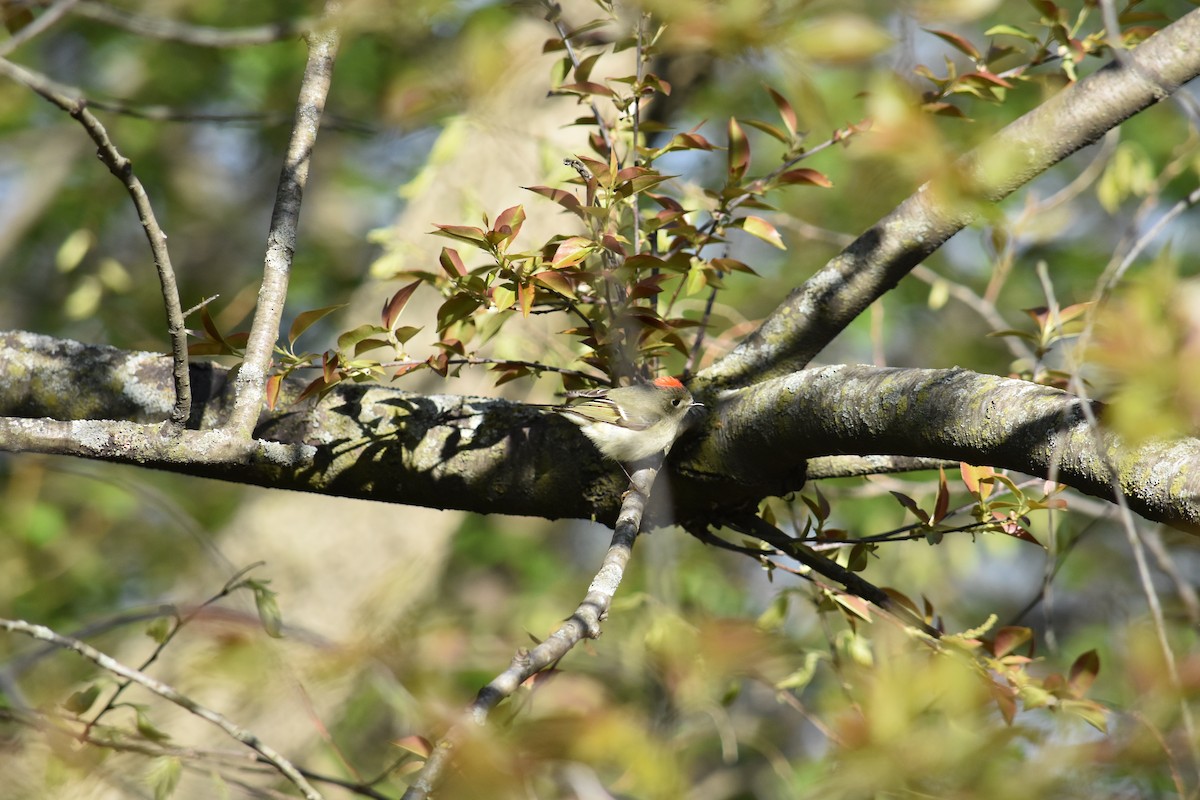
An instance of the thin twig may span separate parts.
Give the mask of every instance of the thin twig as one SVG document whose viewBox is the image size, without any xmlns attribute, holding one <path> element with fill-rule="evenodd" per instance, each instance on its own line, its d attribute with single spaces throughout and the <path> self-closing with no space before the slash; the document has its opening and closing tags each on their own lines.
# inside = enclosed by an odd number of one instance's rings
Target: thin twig
<svg viewBox="0 0 1200 800">
<path fill-rule="evenodd" d="M 138 672 L 143 672 L 155 662 L 170 643 L 184 627 L 197 617 L 204 609 L 222 599 L 242 586 L 241 578 L 249 572 L 266 563 L 260 561 L 243 568 L 228 580 L 220 591 L 182 616 L 177 607 L 171 606 L 169 614 L 177 620 L 175 626 L 159 641 L 154 649 L 138 668 Z M 119 698 L 134 681 L 127 679 L 116 687 L 117 688 L 104 705 L 85 726 L 83 733 L 87 734 L 116 705 Z"/>
<path fill-rule="evenodd" d="M 122 663 L 79 640 L 63 636 L 47 627 L 17 620 L 0 619 L 0 629 L 27 635 L 35 639 L 52 643 L 64 649 L 73 651 L 104 669 L 139 685 L 218 727 L 231 737 L 256 751 L 299 789 L 307 800 L 322 800 L 321 794 L 317 792 L 293 764 L 251 732 L 235 724 L 223 715 L 201 705 L 176 689 Z"/>
<path fill-rule="evenodd" d="M 175 276 L 166 242 L 167 237 L 158 223 L 146 192 L 133 171 L 132 162 L 120 153 L 97 118 L 87 108 L 87 100 L 76 90 L 56 83 L 45 76 L 0 58 L 0 74 L 26 86 L 68 113 L 79 122 L 98 147 L 97 155 L 114 176 L 120 180 L 131 196 L 150 247 L 158 274 L 172 347 L 175 402 L 169 418 L 171 423 L 178 428 L 185 426 L 190 416 L 191 394 L 187 348 L 187 335 Z"/>
<path fill-rule="evenodd" d="M 59 0 L 53 3 L 32 22 L 16 32 L 6 42 L 0 42 L 0 58 L 5 58 L 22 45 L 31 40 L 55 24 L 72 9 L 79 0 Z"/>
<path fill-rule="evenodd" d="M 235 381 L 234 407 L 225 426 L 239 436 L 250 438 L 264 402 L 267 375 L 283 313 L 292 261 L 296 245 L 299 214 L 323 110 L 330 86 L 340 38 L 332 22 L 340 10 L 340 0 L 327 0 L 320 29 L 308 35 L 309 54 L 299 94 L 295 120 L 280 179 L 270 225 L 263 279 L 242 365 Z"/>
<path fill-rule="evenodd" d="M 789 536 L 785 532 L 756 516 L 747 514 L 726 520 L 728 525 L 739 532 L 758 538 L 821 575 L 842 585 L 850 593 L 873 604 L 883 610 L 896 614 L 931 637 L 939 638 L 942 634 L 910 610 L 894 602 L 889 595 L 860 576 L 842 567 L 833 561 L 817 553 L 805 544 Z"/>
<path fill-rule="evenodd" d="M 562 11 L 560 3 L 543 0 L 543 5 L 547 11 L 547 19 L 554 27 L 564 45 L 567 54 L 574 68 L 578 69 L 581 63 L 570 40 L 570 36 L 562 20 Z M 594 99 L 590 103 L 590 108 L 598 127 L 599 132 L 608 151 L 612 152 L 614 146 L 610 131 Z"/>
<path fill-rule="evenodd" d="M 492 709 L 512 694 L 530 677 L 557 663 L 573 648 L 585 639 L 596 639 L 600 634 L 600 624 L 605 620 L 614 595 L 621 582 L 639 531 L 648 498 L 635 487 L 651 486 L 657 473 L 658 465 L 637 470 L 631 477 L 631 490 L 626 495 L 609 548 L 582 602 L 571 616 L 551 635 L 531 650 L 519 650 L 506 670 L 481 689 L 460 720 L 438 741 L 424 766 L 403 796 L 403 800 L 423 800 L 429 796 L 449 763 L 453 750 L 461 740 L 468 725 L 483 725 Z"/>
<path fill-rule="evenodd" d="M 213 48 L 231 48 L 271 43 L 304 35 L 313 28 L 311 21 L 303 19 L 236 29 L 227 29 L 189 24 L 173 20 L 133 14 L 93 0 L 81 0 L 75 10 L 78 15 L 131 32 L 143 37 Z"/>
</svg>

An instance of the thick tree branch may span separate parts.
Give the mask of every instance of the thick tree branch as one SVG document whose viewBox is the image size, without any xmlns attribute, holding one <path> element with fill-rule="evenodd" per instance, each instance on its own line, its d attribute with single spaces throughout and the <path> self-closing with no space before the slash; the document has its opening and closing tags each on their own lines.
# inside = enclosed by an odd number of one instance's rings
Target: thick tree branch
<svg viewBox="0 0 1200 800">
<path fill-rule="evenodd" d="M 291 405 L 303 383 L 286 383 L 277 413 L 261 422 L 249 454 L 221 430 L 185 431 L 173 440 L 160 437 L 157 424 L 170 408 L 170 360 L 164 357 L 68 342 L 34 334 L 2 333 L 0 337 L 0 415 L 0 450 L 67 454 L 152 467 L 250 484 L 429 507 L 559 518 L 590 518 L 615 522 L 626 480 L 618 465 L 603 460 L 575 426 L 551 413 L 501 400 L 442 395 L 424 396 L 376 385 L 339 385 L 321 403 Z M 1084 492 L 1111 500 L 1112 481 L 1105 450 L 1134 511 L 1146 517 L 1200 533 L 1200 439 L 1126 445 L 1102 432 L 1099 444 L 1082 417 L 1078 398 L 1049 387 L 961 370 L 917 370 L 838 366 L 801 372 L 729 394 L 711 407 L 700 428 L 677 443 L 667 469 L 672 504 L 662 518 L 684 520 L 727 513 L 800 488 L 806 477 L 806 459 L 817 459 L 819 475 L 865 474 L 861 458 L 847 463 L 843 455 L 868 456 L 886 472 L 911 463 L 881 456 L 967 461 L 1056 479 Z M 226 370 L 209 364 L 193 365 L 196 425 L 215 426 L 229 400 Z"/>
<path fill-rule="evenodd" d="M 1196 10 L 1159 32 L 1121 59 L 1127 63 L 1114 62 L 1048 100 L 957 161 L 946 175 L 924 186 L 844 250 L 785 300 L 749 338 L 698 377 L 718 387 L 734 387 L 799 370 L 876 299 L 894 287 L 909 271 L 977 217 L 980 203 L 995 203 L 1069 155 L 1094 142 L 1129 117 L 1163 99 L 1200 73 L 1200 10 Z"/>
<path fill-rule="evenodd" d="M 333 68 L 339 45 L 339 35 L 332 23 L 340 8 L 340 0 L 327 0 L 320 29 L 308 35 L 309 55 L 301 85 L 294 124 L 279 182 L 269 230 L 263 280 L 245 351 L 245 357 L 237 377 L 234 405 L 227 426 L 233 432 L 249 438 L 264 401 L 266 380 L 280 327 L 296 243 L 300 209 L 325 102 L 331 85 Z"/>
<path fill-rule="evenodd" d="M 1014 470 L 1055 480 L 1088 494 L 1112 500 L 1114 480 L 1137 514 L 1194 532 L 1200 532 L 1200 440 L 1195 438 L 1139 443 L 1123 442 L 1116 434 L 1090 428 L 1079 398 L 1051 387 L 962 370 L 892 369 L 861 366 L 836 366 L 799 372 L 727 394 L 720 409 L 720 424 L 688 450 L 680 447 L 678 469 L 686 475 L 720 464 L 722 480 L 733 474 L 763 491 L 801 459 L 835 453 L 855 455 L 885 454 L 953 460 Z"/>
</svg>

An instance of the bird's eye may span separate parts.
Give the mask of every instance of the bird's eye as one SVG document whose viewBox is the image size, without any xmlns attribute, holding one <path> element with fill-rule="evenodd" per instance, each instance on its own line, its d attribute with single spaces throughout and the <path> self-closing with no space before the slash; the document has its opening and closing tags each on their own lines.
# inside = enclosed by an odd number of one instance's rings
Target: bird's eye
<svg viewBox="0 0 1200 800">
<path fill-rule="evenodd" d="M 681 397 L 676 399 L 672 400 L 672 405 L 676 407 L 678 407 L 682 401 Z"/>
</svg>

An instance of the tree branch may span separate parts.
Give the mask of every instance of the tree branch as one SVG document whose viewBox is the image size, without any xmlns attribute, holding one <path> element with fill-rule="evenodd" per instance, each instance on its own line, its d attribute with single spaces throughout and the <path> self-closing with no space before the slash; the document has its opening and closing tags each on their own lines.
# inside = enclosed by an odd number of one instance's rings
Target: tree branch
<svg viewBox="0 0 1200 800">
<path fill-rule="evenodd" d="M 191 391 L 188 366 L 187 337 L 175 275 L 166 243 L 167 237 L 159 225 L 145 190 L 133 171 L 132 162 L 120 153 L 97 118 L 87 110 L 87 100 L 75 90 L 56 83 L 42 75 L 0 58 L 0 74 L 26 86 L 68 113 L 79 122 L 98 147 L 97 155 L 114 176 L 120 180 L 130 194 L 149 244 L 158 274 L 174 359 L 173 380 L 175 392 L 174 403 L 169 418 L 174 427 L 181 427 L 188 422 L 191 405 Z"/>
<path fill-rule="evenodd" d="M 1051 387 L 962 370 L 898 369 L 857 366 L 835 366 L 799 372 L 725 395 L 719 410 L 719 423 L 710 426 L 714 433 L 696 441 L 689 450 L 686 439 L 677 450 L 679 472 L 691 478 L 713 465 L 721 465 L 721 479 L 734 475 L 768 493 L 770 484 L 797 467 L 802 459 L 834 453 L 857 455 L 885 454 L 953 460 L 1014 470 L 1055 480 L 1088 494 L 1113 501 L 1115 480 L 1137 514 L 1192 532 L 1200 532 L 1200 438 L 1182 438 L 1171 441 L 1125 442 L 1110 432 L 1090 430 L 1079 398 Z"/>
<path fill-rule="evenodd" d="M 251 732 L 235 724 L 224 716 L 201 705 L 172 687 L 127 666 L 81 641 L 63 636 L 46 627 L 16 620 L 0 619 L 0 629 L 23 634 L 75 652 L 113 674 L 134 682 L 216 726 L 233 738 L 254 750 L 296 786 L 308 800 L 321 800 L 322 796 L 311 785 L 293 764 Z"/>
<path fill-rule="evenodd" d="M 1066 89 L 1000 131 L 988 141 L 958 160 L 945 175 L 923 186 L 798 288 L 737 348 L 698 376 L 717 387 L 735 387 L 800 369 L 878 297 L 890 290 L 914 267 L 977 217 L 981 203 L 996 203 L 1067 156 L 1092 143 L 1126 119 L 1165 98 L 1200 73 L 1200 10 L 1195 10 L 1153 36 L 1125 56 L 1128 66 L 1116 61 Z"/>
<path fill-rule="evenodd" d="M 626 494 L 609 548 L 582 602 L 571 616 L 549 637 L 530 651 L 519 650 L 508 668 L 485 686 L 466 710 L 463 717 L 437 744 L 411 786 L 403 796 L 403 800 L 423 800 L 429 796 L 449 762 L 454 748 L 461 741 L 467 725 L 484 725 L 489 713 L 504 699 L 512 695 L 528 678 L 555 664 L 585 638 L 596 639 L 601 635 L 600 624 L 606 619 L 613 597 L 621 582 L 643 519 L 647 498 L 637 490 Z M 657 467 L 638 470 L 631 478 L 631 486 L 650 486 L 654 481 L 657 471 Z"/>
<path fill-rule="evenodd" d="M 617 465 L 603 460 L 572 423 L 536 408 L 491 398 L 415 394 L 376 385 L 339 384 L 322 401 L 293 405 L 304 382 L 285 381 L 276 414 L 262 422 L 251 449 L 224 430 L 184 431 L 174 439 L 161 437 L 157 423 L 170 409 L 170 361 L 161 355 L 128 352 L 23 333 L 0 333 L 0 416 L 0 451 L 65 454 L 138 465 L 249 484 L 428 507 L 558 518 L 592 518 L 613 524 L 627 480 Z M 937 465 L 936 459 L 982 464 L 1055 479 L 1086 493 L 1112 500 L 1111 473 L 1100 451 L 1112 450 L 1118 478 L 1135 512 L 1187 531 L 1200 532 L 1200 438 L 1127 444 L 1108 433 L 1095 440 L 1085 427 L 1077 397 L 1045 386 L 961 370 L 887 369 L 863 366 L 838 366 L 805 371 L 728 394 L 710 407 L 703 426 L 677 442 L 667 466 L 673 504 L 662 519 L 687 520 L 752 505 L 763 498 L 795 491 L 803 485 L 809 458 L 816 477 L 858 475 Z M 231 401 L 226 370 L 211 364 L 194 364 L 191 378 L 198 394 L 195 424 L 214 427 Z"/>
<path fill-rule="evenodd" d="M 264 401 L 266 381 L 283 314 L 292 261 L 296 245 L 299 214 L 322 114 L 331 83 L 333 67 L 339 44 L 339 34 L 331 22 L 340 10 L 340 0 L 326 0 L 322 22 L 318 30 L 308 35 L 309 55 L 301 85 L 295 120 L 280 179 L 269 229 L 263 279 L 242 365 L 237 376 L 233 410 L 226 424 L 232 432 L 250 439 Z"/>
<path fill-rule="evenodd" d="M 287 21 L 252 27 L 227 29 L 183 23 L 179 21 L 133 14 L 93 0 L 80 0 L 74 10 L 75 14 L 145 37 L 210 48 L 231 48 L 265 44 L 308 34 L 313 24 L 308 20 Z"/>
</svg>

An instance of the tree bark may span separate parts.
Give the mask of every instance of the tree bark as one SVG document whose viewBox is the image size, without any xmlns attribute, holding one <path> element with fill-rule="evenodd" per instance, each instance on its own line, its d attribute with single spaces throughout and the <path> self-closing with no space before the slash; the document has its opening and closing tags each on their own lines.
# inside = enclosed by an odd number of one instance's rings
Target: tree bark
<svg viewBox="0 0 1200 800">
<path fill-rule="evenodd" d="M 615 520 L 626 481 L 618 466 L 602 458 L 570 422 L 523 404 L 489 398 L 415 394 L 376 385 L 339 385 L 321 401 L 291 405 L 302 384 L 289 384 L 276 411 L 262 416 L 252 446 L 237 449 L 217 431 L 190 430 L 173 437 L 159 433 L 171 406 L 170 360 L 165 356 L 76 343 L 28 333 L 0 333 L 0 450 L 57 453 L 144 466 L 249 484 L 444 509 L 563 518 Z M 1115 479 L 1138 514 L 1187 530 L 1200 533 L 1200 439 L 1126 444 L 1111 434 L 1091 431 L 1085 423 L 1078 398 L 1050 387 L 966 371 L 837 366 L 799 372 L 715 398 L 674 450 L 655 494 L 661 499 L 649 517 L 655 522 L 711 520 L 753 507 L 764 497 L 794 492 L 803 485 L 809 458 L 847 454 L 945 459 L 1008 469 L 1057 480 L 1091 495 L 1112 499 Z M 213 364 L 194 365 L 195 420 L 202 425 L 219 419 L 228 401 L 227 370 Z"/>
</svg>

